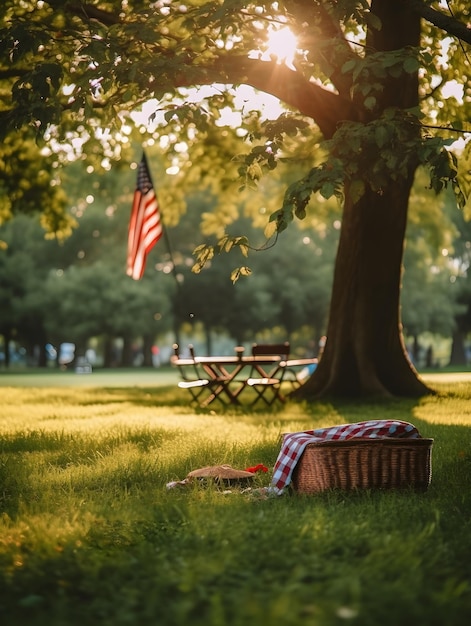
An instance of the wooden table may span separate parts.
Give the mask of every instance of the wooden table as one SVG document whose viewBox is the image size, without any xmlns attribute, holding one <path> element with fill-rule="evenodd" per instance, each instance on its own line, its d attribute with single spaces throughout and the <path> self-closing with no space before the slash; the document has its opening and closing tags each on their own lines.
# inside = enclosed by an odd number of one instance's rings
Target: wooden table
<svg viewBox="0 0 471 626">
<path fill-rule="evenodd" d="M 317 359 L 302 359 L 282 360 L 280 356 L 261 356 L 243 355 L 243 349 L 236 348 L 237 355 L 231 356 L 199 356 L 182 358 L 174 356 L 171 360 L 171 364 L 179 368 L 182 378 L 179 387 L 188 389 L 197 403 L 201 406 L 207 406 L 217 399 L 223 404 L 240 404 L 240 396 L 245 389 L 251 386 L 251 382 L 256 377 L 273 381 L 278 383 L 275 391 L 277 399 L 284 401 L 280 388 L 286 371 L 294 367 L 300 367 L 317 362 Z M 294 379 L 289 382 L 295 383 Z"/>
</svg>

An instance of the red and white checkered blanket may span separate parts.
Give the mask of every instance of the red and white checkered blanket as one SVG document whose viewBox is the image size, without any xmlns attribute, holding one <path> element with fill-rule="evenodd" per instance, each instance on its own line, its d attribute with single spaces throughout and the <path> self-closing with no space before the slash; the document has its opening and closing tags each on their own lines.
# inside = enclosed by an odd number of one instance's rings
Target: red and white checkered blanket
<svg viewBox="0 0 471 626">
<path fill-rule="evenodd" d="M 382 438 L 386 437 L 401 438 L 417 438 L 421 437 L 416 427 L 407 422 L 395 420 L 372 420 L 350 424 L 346 424 L 295 433 L 288 433 L 284 435 L 281 449 L 274 467 L 273 477 L 268 491 L 279 496 L 291 481 L 292 473 L 306 446 L 310 443 L 324 441 L 346 440 L 356 438 Z"/>
</svg>

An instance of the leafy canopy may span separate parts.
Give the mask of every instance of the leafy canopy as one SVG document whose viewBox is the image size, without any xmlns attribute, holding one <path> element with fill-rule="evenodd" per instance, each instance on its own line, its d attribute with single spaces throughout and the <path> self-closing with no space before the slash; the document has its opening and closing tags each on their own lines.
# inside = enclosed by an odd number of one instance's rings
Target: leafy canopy
<svg viewBox="0 0 471 626">
<path fill-rule="evenodd" d="M 221 238 L 218 249 L 202 249 L 199 266 L 217 250 L 239 245 L 245 250 L 248 242 L 242 237 L 229 241 L 224 232 L 235 218 L 240 204 L 250 199 L 251 213 L 266 221 L 271 214 L 271 231 L 282 231 L 294 217 L 304 218 L 308 210 L 321 210 L 312 198 L 317 195 L 342 199 L 345 182 L 359 198 L 367 185 L 378 192 L 412 165 L 424 164 L 431 170 L 431 187 L 439 191 L 452 180 L 462 207 L 467 201 L 457 184 L 457 160 L 450 150 L 443 149 L 461 136 L 452 129 L 471 131 L 470 41 L 468 2 L 454 1 L 451 13 L 438 2 L 407 1 L 407 9 L 423 16 L 420 47 L 376 51 L 369 46 L 371 34 L 381 30 L 381 22 L 367 0 L 256 2 L 229 0 L 171 2 L 136 0 L 3 0 L 0 11 L 0 131 L 4 143 L 36 138 L 40 151 L 30 158 L 42 161 L 51 196 L 40 205 L 50 231 L 68 230 L 71 222 L 56 217 L 65 213 L 65 203 L 52 183 L 61 164 L 83 157 L 96 169 L 130 161 L 132 142 L 139 139 L 146 145 L 156 144 L 167 157 L 169 177 L 162 185 L 171 221 L 183 210 L 181 193 L 176 193 L 172 216 L 171 188 L 181 190 L 181 185 L 206 187 L 219 195 L 221 209 L 205 218 L 206 234 L 213 233 Z M 419 102 L 416 108 L 383 107 L 385 88 L 390 80 L 405 80 L 418 75 Z M 286 108 L 274 119 L 255 97 L 241 102 L 237 86 L 245 84 L 280 100 Z M 288 27 L 297 39 L 297 48 L 290 63 L 284 63 L 283 51 L 269 48 L 270 32 Z M 0 186 L 8 192 L 8 179 L 19 188 L 27 177 L 31 185 L 37 184 L 20 162 L 11 162 L 11 171 L 0 179 Z M 9 206 L 0 205 L 0 219 L 32 207 L 25 196 Z M 283 197 L 263 176 L 268 173 L 282 179 L 287 189 Z"/>
</svg>

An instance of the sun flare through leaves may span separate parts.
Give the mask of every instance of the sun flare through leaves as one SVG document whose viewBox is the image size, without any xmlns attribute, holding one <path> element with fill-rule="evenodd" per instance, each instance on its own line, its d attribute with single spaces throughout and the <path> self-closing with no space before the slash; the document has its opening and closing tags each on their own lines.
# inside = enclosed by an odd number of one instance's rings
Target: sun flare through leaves
<svg viewBox="0 0 471 626">
<path fill-rule="evenodd" d="M 294 68 L 294 59 L 299 46 L 297 39 L 293 32 L 287 27 L 283 27 L 278 29 L 273 28 L 269 30 L 266 45 L 266 49 L 264 55 L 270 58 L 275 58 L 278 63 L 285 63 L 289 68 Z"/>
</svg>

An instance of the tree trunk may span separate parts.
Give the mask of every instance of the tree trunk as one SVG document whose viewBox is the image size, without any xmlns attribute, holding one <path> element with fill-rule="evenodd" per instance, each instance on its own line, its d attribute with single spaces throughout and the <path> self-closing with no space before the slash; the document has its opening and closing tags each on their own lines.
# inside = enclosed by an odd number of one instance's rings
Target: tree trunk
<svg viewBox="0 0 471 626">
<path fill-rule="evenodd" d="M 114 351 L 113 338 L 107 335 L 104 337 L 103 352 L 104 356 L 104 360 L 103 364 L 104 368 L 109 368 L 117 366 Z"/>
<path fill-rule="evenodd" d="M 318 367 L 306 384 L 294 393 L 294 397 L 311 398 L 329 395 L 342 396 L 418 396 L 431 392 L 418 377 L 408 357 L 401 330 L 399 301 L 404 237 L 411 180 L 398 182 L 380 195 L 369 191 L 354 205 L 347 187 L 342 227 L 335 270 L 326 345 Z"/>
<path fill-rule="evenodd" d="M 326 345 L 317 369 L 305 385 L 295 392 L 295 396 L 311 398 L 322 396 L 403 396 L 416 397 L 431 392 L 419 378 L 408 357 L 403 338 L 399 306 L 403 250 L 407 218 L 408 202 L 416 165 L 409 159 L 407 177 L 392 180 L 377 193 L 365 184 L 365 194 L 358 200 L 353 199 L 349 182 L 345 183 L 345 198 L 341 234 L 337 253 Z M 368 29 L 367 52 L 388 51 L 418 46 L 420 34 L 420 19 L 410 13 L 407 4 L 399 4 L 392 0 L 372 0 L 371 11 L 381 20 L 381 29 Z M 360 90 L 354 101 L 359 121 L 368 123 L 379 117 L 382 111 L 392 108 L 407 109 L 418 105 L 418 77 L 416 73 L 403 73 L 398 77 L 386 73 L 381 89 L 376 92 L 377 110 L 370 113 L 364 108 Z M 409 130 L 413 135 L 417 131 L 412 125 Z M 379 148 L 377 158 L 381 160 Z"/>
<path fill-rule="evenodd" d="M 211 355 L 213 353 L 212 350 L 212 341 L 211 328 L 207 325 L 205 323 L 204 328 L 205 337 L 206 353 L 207 355 Z"/>
<path fill-rule="evenodd" d="M 48 363 L 46 347 L 46 345 L 44 342 L 40 344 L 39 351 L 38 366 L 39 368 L 43 368 L 47 367 Z"/>
<path fill-rule="evenodd" d="M 119 365 L 121 367 L 131 367 L 134 365 L 134 361 L 137 355 L 134 353 L 134 349 L 133 347 L 131 338 L 128 336 L 123 336 L 123 344 L 121 354 L 121 359 Z"/>
<path fill-rule="evenodd" d="M 8 331 L 3 334 L 4 346 L 4 364 L 6 368 L 9 368 L 10 364 L 10 347 L 11 333 Z"/>
<path fill-rule="evenodd" d="M 152 354 L 152 349 L 154 342 L 154 338 L 152 334 L 147 333 L 143 335 L 143 358 L 142 367 L 153 367 Z"/>
<path fill-rule="evenodd" d="M 453 333 L 452 345 L 449 364 L 452 365 L 459 365 L 459 366 L 467 364 L 466 352 L 465 347 L 465 340 L 466 336 L 464 332 L 458 330 Z"/>
</svg>

